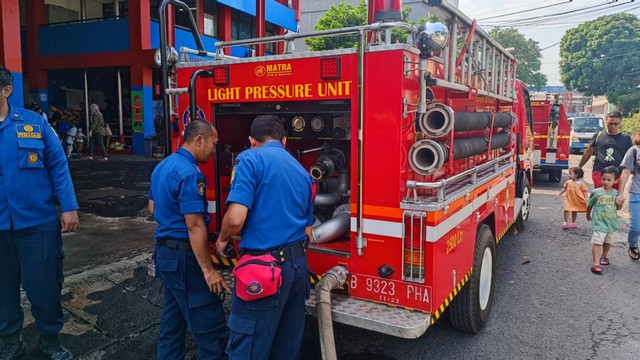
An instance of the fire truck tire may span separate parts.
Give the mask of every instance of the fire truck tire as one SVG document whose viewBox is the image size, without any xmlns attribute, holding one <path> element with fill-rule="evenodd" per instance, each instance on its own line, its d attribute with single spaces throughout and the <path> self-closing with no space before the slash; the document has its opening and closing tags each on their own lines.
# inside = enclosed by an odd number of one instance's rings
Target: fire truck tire
<svg viewBox="0 0 640 360">
<path fill-rule="evenodd" d="M 522 206 L 518 215 L 514 223 L 509 230 L 509 234 L 517 234 L 525 229 L 527 222 L 529 218 L 531 205 L 531 187 L 528 178 L 525 174 L 522 174 L 523 179 L 522 182 L 522 190 L 521 195 L 523 202 Z"/>
<path fill-rule="evenodd" d="M 449 313 L 451 324 L 457 329 L 465 332 L 478 333 L 488 320 L 493 301 L 495 284 L 495 274 L 496 254 L 495 241 L 492 233 L 489 227 L 485 224 L 481 224 L 478 229 L 477 233 L 473 267 L 469 281 L 464 286 L 460 292 L 454 299 L 451 305 Z"/>
<path fill-rule="evenodd" d="M 561 181 L 562 173 L 562 169 L 552 169 L 554 170 L 549 170 L 548 174 L 549 176 L 548 181 L 550 182 L 557 183 Z"/>
</svg>

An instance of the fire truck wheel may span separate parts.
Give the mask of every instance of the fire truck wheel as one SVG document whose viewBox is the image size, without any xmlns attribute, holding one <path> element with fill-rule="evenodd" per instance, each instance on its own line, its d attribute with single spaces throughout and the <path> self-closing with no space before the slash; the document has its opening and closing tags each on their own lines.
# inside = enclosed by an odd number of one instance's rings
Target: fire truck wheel
<svg viewBox="0 0 640 360">
<path fill-rule="evenodd" d="M 561 181 L 562 174 L 562 170 L 560 169 L 555 169 L 553 170 L 549 170 L 549 174 L 548 172 L 549 178 L 549 182 L 557 183 Z"/>
<path fill-rule="evenodd" d="M 529 218 L 531 205 L 531 188 L 530 183 L 526 175 L 523 173 L 523 180 L 522 199 L 523 203 L 520 211 L 514 223 L 510 229 L 510 234 L 516 234 L 523 231 Z"/>
<path fill-rule="evenodd" d="M 459 330 L 472 333 L 478 333 L 487 321 L 490 313 L 493 301 L 495 282 L 495 241 L 492 233 L 489 227 L 485 224 L 481 224 L 478 229 L 477 233 L 473 267 L 471 275 L 469 280 L 455 298 L 451 304 L 450 313 L 450 319 L 453 326 Z"/>
</svg>

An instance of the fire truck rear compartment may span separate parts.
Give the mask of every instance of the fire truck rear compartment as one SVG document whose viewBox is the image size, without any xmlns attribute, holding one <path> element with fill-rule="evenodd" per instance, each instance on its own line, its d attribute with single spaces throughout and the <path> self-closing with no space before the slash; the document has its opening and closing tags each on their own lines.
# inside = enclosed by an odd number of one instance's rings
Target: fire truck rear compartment
<svg viewBox="0 0 640 360">
<path fill-rule="evenodd" d="M 291 102 L 230 103 L 214 105 L 214 123 L 219 133 L 217 178 L 220 183 L 221 197 L 221 213 L 226 211 L 225 202 L 229 194 L 232 168 L 238 154 L 249 147 L 248 139 L 251 123 L 258 115 L 271 114 L 279 117 L 285 129 L 286 149 L 297 159 L 316 181 L 317 191 L 315 210 L 314 236 L 311 240 L 310 250 L 341 257 L 349 257 L 351 174 L 351 103 L 347 101 L 297 101 Z"/>
</svg>

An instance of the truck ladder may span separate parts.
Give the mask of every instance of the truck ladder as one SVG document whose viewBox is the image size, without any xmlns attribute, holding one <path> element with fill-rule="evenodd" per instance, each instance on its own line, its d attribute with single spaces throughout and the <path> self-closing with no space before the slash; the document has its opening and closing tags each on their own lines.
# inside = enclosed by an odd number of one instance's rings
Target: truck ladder
<svg viewBox="0 0 640 360">
<path fill-rule="evenodd" d="M 491 38 L 486 32 L 478 27 L 475 22 L 445 0 L 422 0 L 430 6 L 429 12 L 445 22 L 449 29 L 448 44 L 434 60 L 443 64 L 444 72 L 442 80 L 434 77 L 429 79 L 429 85 L 442 87 L 447 89 L 490 97 L 505 101 L 512 101 L 516 97 L 515 80 L 517 62 L 514 56 Z M 463 47 L 458 49 L 458 36 L 463 38 Z"/>
</svg>

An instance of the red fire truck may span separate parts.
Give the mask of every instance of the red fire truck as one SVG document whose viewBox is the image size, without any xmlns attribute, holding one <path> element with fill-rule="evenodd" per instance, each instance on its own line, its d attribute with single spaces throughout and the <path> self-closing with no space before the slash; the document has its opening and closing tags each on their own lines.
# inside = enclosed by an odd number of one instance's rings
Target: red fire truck
<svg viewBox="0 0 640 360">
<path fill-rule="evenodd" d="M 543 173 L 547 173 L 549 177 L 549 182 L 560 182 L 562 174 L 562 169 L 569 169 L 570 137 L 571 129 L 562 104 L 545 100 L 532 100 L 531 103 L 533 117 L 534 143 L 534 169 Z"/>
<path fill-rule="evenodd" d="M 390 1 L 370 1 L 372 22 L 365 26 L 217 43 L 215 53 L 199 49 L 180 49 L 182 54 L 209 56 L 210 61 L 178 61 L 173 51 L 159 53 L 165 76 L 167 114 L 177 114 L 177 123 L 170 137 L 174 150 L 179 144 L 181 130 L 195 113 L 214 122 L 220 140 L 214 160 L 202 168 L 208 179 L 207 194 L 214 232 L 220 224 L 226 205 L 234 159 L 246 148 L 250 124 L 258 114 L 276 114 L 287 131 L 287 148 L 316 180 L 319 189 L 315 204 L 316 223 L 308 253 L 315 288 L 307 305 L 308 313 L 317 314 L 322 324 L 326 319 L 404 338 L 417 338 L 448 309 L 454 327 L 477 333 L 488 319 L 494 296 L 497 244 L 510 228 L 514 233 L 524 229 L 529 215 L 533 164 L 533 118 L 527 87 L 516 79 L 516 59 L 465 15 L 444 1 L 429 0 L 433 11 L 443 23 L 430 23 L 419 28 L 400 22 L 400 0 Z M 298 37 L 354 35 L 360 40 L 356 48 L 238 58 L 227 56 L 225 50 L 234 46 L 257 46 L 269 43 L 289 43 Z M 402 29 L 410 35 L 407 43 L 390 42 L 391 29 Z M 215 263 L 232 266 L 235 261 L 213 256 Z"/>
</svg>

